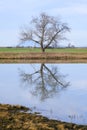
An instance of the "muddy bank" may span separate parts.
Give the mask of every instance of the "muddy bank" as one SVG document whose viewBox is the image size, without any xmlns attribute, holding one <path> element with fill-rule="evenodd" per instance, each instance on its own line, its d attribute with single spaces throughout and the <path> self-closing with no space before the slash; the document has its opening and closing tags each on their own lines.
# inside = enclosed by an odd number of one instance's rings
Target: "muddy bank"
<svg viewBox="0 0 87 130">
<path fill-rule="evenodd" d="M 53 59 L 47 60 L 41 59 L 43 60 L 39 60 L 35 59 L 37 60 L 34 60 L 30 59 L 32 60 L 24 59 L 0 59 L 0 63 L 2 64 L 3 63 L 55 63 L 53 64 L 58 63 L 87 63 L 87 60 L 82 59 L 76 60 L 77 59 L 69 60 L 57 60 Z"/>
<path fill-rule="evenodd" d="M 0 130 L 87 130 L 87 126 L 73 124 L 71 123 L 60 122 L 62 121 L 51 120 L 47 118 L 37 114 L 38 113 L 31 113 L 31 110 L 28 108 L 22 106 L 16 105 L 18 106 L 13 106 L 6 104 L 0 104 Z M 29 113 L 26 112 L 29 111 Z"/>
</svg>

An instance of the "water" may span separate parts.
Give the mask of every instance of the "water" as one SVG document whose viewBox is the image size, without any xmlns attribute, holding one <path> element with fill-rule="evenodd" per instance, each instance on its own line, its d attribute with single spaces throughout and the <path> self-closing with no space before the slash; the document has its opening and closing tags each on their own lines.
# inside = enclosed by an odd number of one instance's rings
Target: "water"
<svg viewBox="0 0 87 130">
<path fill-rule="evenodd" d="M 48 117 L 53 119 L 57 119 L 62 121 L 71 122 L 79 124 L 85 124 L 87 125 L 87 78 L 87 64 L 0 64 L 0 103 L 16 104 L 23 105 L 29 107 L 33 109 L 33 111 L 39 112 L 44 115 Z"/>
</svg>

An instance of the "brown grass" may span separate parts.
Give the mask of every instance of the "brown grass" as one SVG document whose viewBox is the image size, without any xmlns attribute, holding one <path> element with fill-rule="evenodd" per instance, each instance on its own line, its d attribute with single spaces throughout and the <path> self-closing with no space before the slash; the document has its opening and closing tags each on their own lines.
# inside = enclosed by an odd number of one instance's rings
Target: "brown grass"
<svg viewBox="0 0 87 130">
<path fill-rule="evenodd" d="M 25 53 L 27 52 L 22 53 L 18 53 L 12 52 L 14 53 L 8 52 L 4 53 L 0 52 L 0 62 L 4 60 L 4 61 L 8 61 L 8 62 L 12 60 L 16 62 L 18 61 L 19 62 L 26 62 L 30 61 L 32 62 L 44 60 L 46 63 L 49 59 L 49 61 L 54 62 L 54 61 L 59 62 L 59 61 L 66 62 L 83 62 L 87 63 L 87 53 L 38 53 L 40 52 L 36 53 L 27 53 L 29 52 Z"/>
<path fill-rule="evenodd" d="M 87 59 L 87 53 L 25 53 L 27 52 L 23 53 L 14 53 L 16 52 L 12 53 L 10 52 L 6 53 L 2 53 L 1 51 L 0 55 L 0 59 L 59 59 L 57 60 L 61 59 L 65 59 L 63 60 L 68 59 Z"/>
</svg>

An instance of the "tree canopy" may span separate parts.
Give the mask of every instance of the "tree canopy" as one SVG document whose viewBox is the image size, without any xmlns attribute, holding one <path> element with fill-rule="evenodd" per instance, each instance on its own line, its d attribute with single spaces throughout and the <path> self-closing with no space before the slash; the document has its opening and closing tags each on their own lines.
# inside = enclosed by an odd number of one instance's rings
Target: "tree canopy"
<svg viewBox="0 0 87 130">
<path fill-rule="evenodd" d="M 21 42 L 31 41 L 38 44 L 41 48 L 42 52 L 44 52 L 46 48 L 47 48 L 51 45 L 53 46 L 57 46 L 60 40 L 64 40 L 64 34 L 68 31 L 70 31 L 70 29 L 67 24 L 68 23 L 63 23 L 59 20 L 61 19 L 55 18 L 57 17 L 50 16 L 45 13 L 41 13 L 38 17 L 33 17 L 31 21 L 30 22 L 31 27 L 27 27 L 22 30 L 20 34 L 20 38 Z"/>
</svg>

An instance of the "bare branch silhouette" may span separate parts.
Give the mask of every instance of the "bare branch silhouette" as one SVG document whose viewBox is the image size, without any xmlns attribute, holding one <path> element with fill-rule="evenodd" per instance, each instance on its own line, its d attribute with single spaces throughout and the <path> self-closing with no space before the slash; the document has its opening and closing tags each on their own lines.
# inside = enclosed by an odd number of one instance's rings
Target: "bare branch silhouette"
<svg viewBox="0 0 87 130">
<path fill-rule="evenodd" d="M 32 85 L 33 84 L 34 84 L 34 88 L 32 92 L 31 93 L 36 96 L 38 96 L 39 95 L 41 100 L 43 100 L 52 96 L 56 93 L 60 92 L 61 90 L 67 88 L 68 85 L 69 87 L 69 82 L 65 82 L 64 77 L 63 75 L 60 75 L 58 71 L 56 66 L 55 66 L 51 68 L 47 68 L 49 67 L 44 64 L 41 64 L 40 69 L 36 71 L 35 72 L 30 74 L 28 72 L 28 74 L 22 71 L 20 71 L 20 76 L 22 81 L 25 83 L 25 82 Z"/>
<path fill-rule="evenodd" d="M 30 23 L 31 27 L 28 27 L 28 26 L 21 31 L 20 36 L 20 40 L 22 43 L 27 41 L 31 41 L 37 44 L 39 44 L 39 45 L 41 48 L 42 52 L 45 52 L 45 49 L 49 47 L 50 45 L 53 46 L 57 46 L 60 40 L 64 40 L 65 39 L 64 34 L 68 31 L 70 31 L 70 29 L 66 23 L 62 23 L 59 19 L 52 16 L 50 16 L 45 13 L 42 13 L 38 16 L 40 17 L 32 18 L 32 21 Z"/>
</svg>

